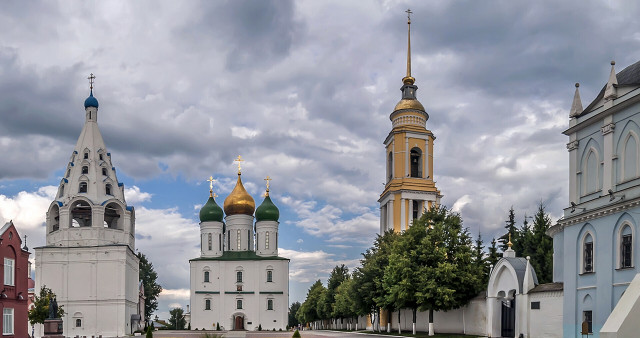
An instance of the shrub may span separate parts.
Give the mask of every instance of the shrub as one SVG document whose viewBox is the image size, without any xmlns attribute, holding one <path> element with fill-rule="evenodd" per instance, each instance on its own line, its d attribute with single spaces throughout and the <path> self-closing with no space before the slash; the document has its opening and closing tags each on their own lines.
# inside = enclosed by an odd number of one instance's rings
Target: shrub
<svg viewBox="0 0 640 338">
<path fill-rule="evenodd" d="M 296 330 L 292 336 L 292 338 L 301 338 L 301 336 L 298 330 L 296 328 Z"/>
<path fill-rule="evenodd" d="M 149 326 L 147 329 L 146 336 L 146 338 L 153 338 L 153 332 L 152 330 L 153 326 Z"/>
</svg>

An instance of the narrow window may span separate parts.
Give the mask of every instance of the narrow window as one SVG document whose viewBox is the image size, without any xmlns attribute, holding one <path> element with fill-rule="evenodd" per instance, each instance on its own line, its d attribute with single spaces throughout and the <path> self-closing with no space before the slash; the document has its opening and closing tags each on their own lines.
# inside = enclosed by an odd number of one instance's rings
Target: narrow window
<svg viewBox="0 0 640 338">
<path fill-rule="evenodd" d="M 82 327 L 82 320 L 78 318 L 77 320 L 76 318 L 75 325 L 77 327 Z"/>
<path fill-rule="evenodd" d="M 12 308 L 4 308 L 3 311 L 3 335 L 13 335 L 14 333 L 14 309 Z"/>
<path fill-rule="evenodd" d="M 272 299 L 268 299 L 267 302 L 267 310 L 273 310 L 273 301 Z"/>
<path fill-rule="evenodd" d="M 237 230 L 237 250 L 240 250 L 241 248 L 241 230 Z"/>
<path fill-rule="evenodd" d="M 273 281 L 272 276 L 272 270 L 267 270 L 267 282 L 271 282 Z"/>
<path fill-rule="evenodd" d="M 419 201 L 415 200 L 413 200 L 412 203 L 412 213 L 413 211 L 412 217 L 413 219 L 417 219 L 419 214 Z"/>
<path fill-rule="evenodd" d="M 70 175 L 70 169 L 68 169 L 66 174 L 66 178 L 68 178 Z"/>
<path fill-rule="evenodd" d="M 237 281 L 237 283 L 241 283 L 243 282 L 243 278 L 242 274 L 243 275 L 242 271 L 237 271 L 236 277 L 237 277 L 236 283 Z"/>
<path fill-rule="evenodd" d="M 584 273 L 593 272 L 593 240 L 590 234 L 585 238 L 584 249 Z"/>
<path fill-rule="evenodd" d="M 388 181 L 391 181 L 393 177 L 393 153 L 391 152 L 390 151 L 388 155 L 387 168 L 387 175 Z"/>
<path fill-rule="evenodd" d="M 84 154 L 84 158 L 83 156 L 84 159 L 88 159 L 89 155 L 88 151 L 87 153 L 86 151 Z"/>
<path fill-rule="evenodd" d="M 102 168 L 102 174 L 103 176 L 107 176 L 107 169 L 106 168 Z"/>
<path fill-rule="evenodd" d="M 88 166 L 83 166 L 82 169 L 82 174 L 88 174 Z"/>
<path fill-rule="evenodd" d="M 247 250 L 251 250 L 251 231 L 249 230 L 247 230 L 247 239 L 248 243 Z"/>
<path fill-rule="evenodd" d="M 80 182 L 79 187 L 79 193 L 87 193 L 87 190 L 88 186 L 87 182 Z"/>
<path fill-rule="evenodd" d="M 212 249 L 212 235 L 210 232 L 208 235 L 208 250 L 211 251 Z"/>
<path fill-rule="evenodd" d="M 259 250 L 259 233 L 256 233 L 256 250 Z"/>
<path fill-rule="evenodd" d="M 64 191 L 64 185 L 65 184 L 61 185 L 60 190 L 59 197 L 63 197 Z"/>
<path fill-rule="evenodd" d="M 632 267 L 632 239 L 631 228 L 626 225 L 622 232 L 621 245 L 621 261 L 620 268 L 627 268 Z"/>
<path fill-rule="evenodd" d="M 211 301 L 210 299 L 206 299 L 205 302 L 205 310 L 211 310 Z"/>
<path fill-rule="evenodd" d="M 269 249 L 269 232 L 266 232 L 265 235 L 265 249 Z"/>
<path fill-rule="evenodd" d="M 220 232 L 219 235 L 219 249 L 220 251 L 224 250 L 222 248 L 222 240 Z"/>
<path fill-rule="evenodd" d="M 229 229 L 227 236 L 227 243 L 228 241 L 227 245 L 227 249 L 230 249 L 230 231 Z"/>
<path fill-rule="evenodd" d="M 583 322 L 587 323 L 588 333 L 593 333 L 592 322 L 592 311 L 583 311 Z"/>
<path fill-rule="evenodd" d="M 204 271 L 204 282 L 210 282 L 210 275 L 209 271 Z"/>
<path fill-rule="evenodd" d="M 413 148 L 410 152 L 410 163 L 411 167 L 410 174 L 411 177 L 421 178 L 422 176 L 422 168 L 421 164 L 422 160 L 422 153 L 420 149 L 418 148 Z"/>
<path fill-rule="evenodd" d="M 6 258 L 4 258 L 4 285 L 13 286 L 14 286 L 14 259 Z"/>
<path fill-rule="evenodd" d="M 243 308 L 242 305 L 242 301 L 243 300 L 239 299 L 237 301 L 237 309 L 241 309 Z"/>
<path fill-rule="evenodd" d="M 106 195 L 112 195 L 112 191 L 111 193 L 112 188 L 111 184 L 106 184 L 105 187 L 105 191 Z"/>
<path fill-rule="evenodd" d="M 103 155 L 101 154 L 99 154 L 99 160 L 103 160 Z"/>
</svg>

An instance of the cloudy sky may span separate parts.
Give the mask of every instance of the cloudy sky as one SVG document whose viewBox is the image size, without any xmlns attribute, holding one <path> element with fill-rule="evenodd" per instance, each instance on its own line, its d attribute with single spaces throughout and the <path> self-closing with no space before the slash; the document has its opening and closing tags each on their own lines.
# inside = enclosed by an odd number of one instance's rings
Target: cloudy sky
<svg viewBox="0 0 640 338">
<path fill-rule="evenodd" d="M 473 235 L 480 231 L 486 240 L 501 234 L 508 208 L 513 205 L 520 223 L 542 200 L 555 221 L 568 203 L 568 157 L 562 132 L 566 128 L 575 82 L 579 82 L 585 108 L 607 81 L 610 60 L 617 60 L 617 72 L 640 59 L 640 9 L 635 1 L 343 1 L 83 1 L 4 1 L 0 3 L 0 206 L 0 223 L 12 219 L 31 247 L 45 244 L 44 216 L 84 122 L 83 100 L 88 96 L 88 73 L 96 74 L 95 95 L 100 101 L 99 124 L 130 205 L 136 206 L 138 237 L 136 247 L 153 261 L 164 288 L 158 315 L 165 318 L 170 307 L 188 304 L 188 259 L 199 255 L 198 210 L 208 197 L 206 178 L 213 174 L 220 204 L 235 184 L 235 156 L 242 154 L 244 184 L 259 204 L 266 174 L 273 178 L 271 196 L 280 209 L 280 255 L 291 258 L 290 301 L 303 300 L 309 285 L 318 278 L 325 280 L 334 265 L 344 263 L 353 269 L 379 228 L 378 198 L 384 181 L 384 140 L 392 126 L 388 116 L 399 99 L 406 58 L 406 8 L 414 11 L 412 28 L 413 74 L 420 89 L 417 94 L 430 116 L 427 126 L 435 135 L 434 176 L 448 206 L 460 212 Z"/>
</svg>

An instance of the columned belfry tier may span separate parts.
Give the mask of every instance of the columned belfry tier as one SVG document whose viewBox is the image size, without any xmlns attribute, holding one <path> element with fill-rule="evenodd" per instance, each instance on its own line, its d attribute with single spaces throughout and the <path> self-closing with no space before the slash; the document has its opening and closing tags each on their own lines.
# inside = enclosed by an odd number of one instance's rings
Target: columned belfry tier
<svg viewBox="0 0 640 338">
<path fill-rule="evenodd" d="M 423 105 L 418 101 L 416 93 L 418 88 L 415 84 L 415 79 L 411 73 L 411 54 L 410 31 L 411 20 L 408 16 L 407 74 L 402 80 L 403 84 L 401 88 L 402 97 L 391 113 L 392 129 L 385 140 L 386 179 L 385 188 L 380 197 L 380 233 L 392 230 L 398 232 L 406 230 L 414 219 L 420 217 L 424 210 L 438 205 L 442 196 L 433 181 L 433 143 L 435 136 L 425 127 L 429 117 Z"/>
</svg>

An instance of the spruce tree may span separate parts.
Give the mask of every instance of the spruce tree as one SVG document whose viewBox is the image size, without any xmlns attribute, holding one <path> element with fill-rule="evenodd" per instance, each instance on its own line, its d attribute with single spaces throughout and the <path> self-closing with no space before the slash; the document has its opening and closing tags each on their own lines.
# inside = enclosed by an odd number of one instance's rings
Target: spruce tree
<svg viewBox="0 0 640 338">
<path fill-rule="evenodd" d="M 499 250 L 497 246 L 497 241 L 494 237 L 489 248 L 489 253 L 487 259 L 487 264 L 495 266 L 497 262 L 502 256 L 498 250 Z"/>
<path fill-rule="evenodd" d="M 531 255 L 531 263 L 536 272 L 540 284 L 552 282 L 553 278 L 553 239 L 546 234 L 547 229 L 551 226 L 551 220 L 549 216 L 545 211 L 544 203 L 540 202 L 533 222 L 532 241 L 535 245 L 534 251 Z"/>
<path fill-rule="evenodd" d="M 512 205 L 508 214 L 508 219 L 504 222 L 506 223 L 505 228 L 507 231 L 506 233 L 499 237 L 500 247 L 503 252 L 509 248 L 507 244 L 509 241 L 509 234 L 511 235 L 511 239 L 512 243 L 516 238 L 518 234 L 517 229 L 515 225 L 516 224 L 515 219 L 515 213 Z"/>
<path fill-rule="evenodd" d="M 482 237 L 480 231 L 477 238 L 475 242 L 474 250 L 473 263 L 478 270 L 482 272 L 482 283 L 483 285 L 487 283 L 489 278 L 489 273 L 487 261 L 487 258 L 485 257 L 484 248 Z"/>
</svg>

